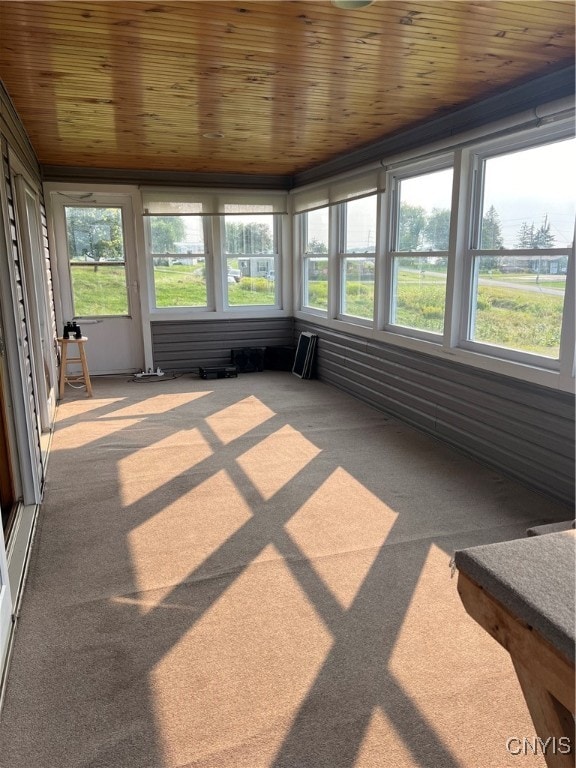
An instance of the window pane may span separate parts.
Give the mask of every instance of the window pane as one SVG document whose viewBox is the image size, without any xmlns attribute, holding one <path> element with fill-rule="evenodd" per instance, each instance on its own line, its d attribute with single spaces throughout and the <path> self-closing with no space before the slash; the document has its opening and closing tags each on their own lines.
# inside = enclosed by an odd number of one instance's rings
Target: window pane
<svg viewBox="0 0 576 768">
<path fill-rule="evenodd" d="M 266 214 L 235 215 L 225 215 L 225 250 L 226 254 L 275 254 L 274 233 L 274 216 Z"/>
<path fill-rule="evenodd" d="M 484 186 L 480 247 L 484 249 L 515 248 L 564 248 L 572 244 L 576 205 L 574 195 L 573 179 L 576 162 L 576 138 L 490 158 L 485 161 Z"/>
<path fill-rule="evenodd" d="M 124 250 L 121 208 L 106 207 L 65 206 L 65 210 L 68 250 L 68 256 L 71 263 L 114 262 L 124 262 Z"/>
<path fill-rule="evenodd" d="M 152 254 L 202 254 L 206 252 L 204 240 L 203 219 L 198 216 L 149 216 L 148 220 L 150 229 L 150 246 Z"/>
<path fill-rule="evenodd" d="M 373 320 L 374 294 L 374 277 L 375 259 L 347 258 L 343 262 L 342 291 L 342 313 L 348 315 L 369 320 Z"/>
<path fill-rule="evenodd" d="M 254 256 L 250 257 L 227 258 L 227 284 L 228 302 L 229 306 L 260 305 L 271 306 L 276 305 L 275 260 L 273 256 Z"/>
<path fill-rule="evenodd" d="M 303 304 L 307 307 L 327 311 L 328 295 L 328 258 L 317 258 L 309 257 L 305 259 L 304 270 L 304 289 Z"/>
<path fill-rule="evenodd" d="M 398 228 L 394 250 L 403 252 L 426 251 L 448 251 L 449 239 L 453 170 L 450 168 L 400 180 L 398 184 Z"/>
<path fill-rule="evenodd" d="M 396 257 L 394 260 L 393 307 L 391 323 L 406 327 L 434 333 L 443 333 L 444 320 L 446 285 L 446 259 L 431 257 Z"/>
<path fill-rule="evenodd" d="M 229 306 L 275 306 L 276 302 L 274 222 L 274 215 L 250 213 L 245 215 L 228 215 L 224 216 L 225 232 L 225 250 L 228 255 L 227 261 L 227 298 Z"/>
<path fill-rule="evenodd" d="M 111 266 L 102 262 L 101 264 L 87 265 L 71 264 L 71 276 L 74 306 L 74 316 L 81 317 L 119 315 L 128 315 L 128 304 L 125 271 L 124 266 Z"/>
<path fill-rule="evenodd" d="M 166 257 L 155 257 L 151 260 L 153 264 L 155 299 L 156 307 L 207 307 L 206 261 L 204 257 L 195 257 L 183 256 L 178 258 Z"/>
<path fill-rule="evenodd" d="M 470 340 L 537 354 L 557 359 L 559 355 L 560 337 L 566 280 L 567 258 L 543 254 L 537 258 L 518 258 L 485 256 L 476 258 L 476 294 L 474 298 L 475 314 Z"/>
<path fill-rule="evenodd" d="M 317 254 L 328 253 L 329 235 L 329 209 L 327 207 L 312 211 L 305 214 L 306 218 L 306 235 L 305 252 Z"/>
<path fill-rule="evenodd" d="M 119 315 L 127 315 L 129 311 L 125 269 L 124 263 L 125 259 L 122 218 L 121 207 L 76 206 L 65 206 L 65 214 L 67 241 L 74 309 L 74 313 L 76 317 Z"/>
<path fill-rule="evenodd" d="M 377 199 L 374 195 L 346 203 L 346 224 L 344 253 L 375 253 L 377 209 Z"/>
</svg>

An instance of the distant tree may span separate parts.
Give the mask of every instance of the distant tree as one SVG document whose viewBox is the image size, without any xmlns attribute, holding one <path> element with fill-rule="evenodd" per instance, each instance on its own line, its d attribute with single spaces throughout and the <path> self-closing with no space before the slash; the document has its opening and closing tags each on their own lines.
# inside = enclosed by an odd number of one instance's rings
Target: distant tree
<svg viewBox="0 0 576 768">
<path fill-rule="evenodd" d="M 317 239 L 313 238 L 307 244 L 306 252 L 308 253 L 323 254 L 327 254 L 328 250 L 326 243 Z"/>
<path fill-rule="evenodd" d="M 542 224 L 535 234 L 534 243 L 534 247 L 544 249 L 554 247 L 555 241 L 555 236 L 550 231 L 550 223 L 546 214 Z"/>
<path fill-rule="evenodd" d="M 152 246 L 152 252 L 158 254 L 169 254 L 177 252 L 176 244 L 185 240 L 186 234 L 185 224 L 183 218 L 179 216 L 152 216 L 150 219 L 150 226 Z"/>
<path fill-rule="evenodd" d="M 398 251 L 403 251 L 412 252 L 421 250 L 422 238 L 423 231 L 426 224 L 426 216 L 425 209 L 419 206 L 415 206 L 405 203 L 401 203 L 399 215 L 398 236 L 398 243 L 397 247 Z"/>
<path fill-rule="evenodd" d="M 482 222 L 482 238 L 481 247 L 490 250 L 494 250 L 503 248 L 504 243 L 499 216 L 493 204 L 484 215 Z"/>
<path fill-rule="evenodd" d="M 449 246 L 450 222 L 451 213 L 449 209 L 444 209 L 434 208 L 426 221 L 423 231 L 425 246 L 432 250 L 443 251 L 447 251 Z"/>
<path fill-rule="evenodd" d="M 518 233 L 515 244 L 517 248 L 529 249 L 534 248 L 535 236 L 535 232 L 534 221 L 530 225 L 526 222 L 523 222 Z"/>
<path fill-rule="evenodd" d="M 247 223 L 233 222 L 226 222 L 226 252 L 230 254 L 261 254 L 272 253 L 273 245 L 270 228 L 267 224 L 260 222 L 251 222 Z"/>
<path fill-rule="evenodd" d="M 71 261 L 96 261 L 95 270 L 98 262 L 102 260 L 113 261 L 120 261 L 124 259 L 121 212 L 119 208 L 113 208 L 78 206 L 66 206 L 66 214 L 67 236 L 69 257 Z"/>
<path fill-rule="evenodd" d="M 555 241 L 555 237 L 550 231 L 550 223 L 546 214 L 542 225 L 536 229 L 534 222 L 529 223 L 523 222 L 517 235 L 516 246 L 519 248 L 534 249 L 542 249 L 554 247 Z"/>
</svg>

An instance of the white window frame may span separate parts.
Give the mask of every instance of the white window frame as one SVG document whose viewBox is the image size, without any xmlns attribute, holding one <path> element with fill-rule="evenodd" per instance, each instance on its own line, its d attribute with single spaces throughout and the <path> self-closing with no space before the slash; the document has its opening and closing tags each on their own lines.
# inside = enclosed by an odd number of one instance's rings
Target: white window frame
<svg viewBox="0 0 576 768">
<path fill-rule="evenodd" d="M 372 326 L 359 325 L 355 319 L 330 310 L 339 304 L 341 279 L 338 267 L 329 273 L 329 311 L 323 312 L 305 305 L 305 234 L 302 222 L 305 213 L 320 207 L 337 208 L 331 201 L 330 189 L 343 177 L 334 177 L 307 188 L 294 190 L 294 262 L 296 293 L 295 317 L 331 329 L 347 331 L 362 339 L 383 342 L 399 348 L 420 352 L 512 378 L 563 391 L 573 392 L 576 367 L 576 259 L 573 246 L 569 254 L 560 347 L 560 363 L 551 365 L 549 358 L 473 342 L 469 343 L 466 336 L 472 293 L 472 253 L 470 237 L 475 176 L 472 158 L 479 153 L 500 153 L 511 148 L 522 149 L 574 137 L 573 103 L 573 99 L 567 108 L 564 101 L 544 104 L 542 120 L 526 122 L 526 115 L 522 113 L 482 128 L 469 131 L 431 145 L 381 159 L 379 164 L 385 173 L 386 182 L 379 187 L 378 239 L 375 269 L 375 320 Z M 416 175 L 453 166 L 453 189 L 451 205 L 451 222 L 446 280 L 446 296 L 443 337 L 389 324 L 392 291 L 393 237 L 394 223 L 390 218 L 393 202 L 392 177 Z M 330 226 L 330 260 L 336 262 L 338 226 Z M 368 165 L 364 170 L 368 178 L 374 169 Z M 355 171 L 358 180 L 362 171 Z"/>
<path fill-rule="evenodd" d="M 142 235 L 141 244 L 148 299 L 145 311 L 145 322 L 172 320 L 226 319 L 231 316 L 247 318 L 289 316 L 292 312 L 292 291 L 289 276 L 290 263 L 284 256 L 291 248 L 292 234 L 287 223 L 287 192 L 280 190 L 264 190 L 259 192 L 251 190 L 170 187 L 140 187 L 140 205 L 141 217 L 146 218 L 152 215 L 162 216 L 167 202 L 201 205 L 197 210 L 182 214 L 202 217 L 204 223 L 205 253 L 196 255 L 205 257 L 207 292 L 207 304 L 203 306 L 187 306 L 167 307 L 157 306 L 156 301 L 148 226 L 143 222 L 140 228 Z M 225 211 L 228 205 L 266 207 L 259 213 L 274 216 L 274 254 L 265 254 L 266 259 L 274 257 L 275 283 L 275 304 L 255 304 L 229 305 L 227 298 L 227 255 L 224 251 L 224 216 L 229 215 L 242 215 Z"/>
<path fill-rule="evenodd" d="M 387 173 L 387 198 L 386 215 L 388 222 L 385 243 L 384 268 L 383 329 L 388 332 L 425 341 L 437 345 L 443 345 L 449 330 L 449 273 L 452 268 L 455 255 L 455 245 L 457 212 L 454 207 L 456 179 L 456 170 L 455 153 L 451 152 L 426 161 L 407 162 Z M 452 169 L 453 174 L 449 247 L 447 251 L 396 251 L 400 211 L 398 191 L 400 182 L 448 169 Z M 443 330 L 437 333 L 398 324 L 392 321 L 395 307 L 395 261 L 400 258 L 418 258 L 425 257 L 431 253 L 438 258 L 445 258 L 447 263 L 446 289 L 445 293 Z"/>
<path fill-rule="evenodd" d="M 305 211 L 297 215 L 299 226 L 299 237 L 301 260 L 301 283 L 300 306 L 303 311 L 312 315 L 325 318 L 331 316 L 330 309 L 332 302 L 332 297 L 335 293 L 333 284 L 332 267 L 334 260 L 331 256 L 335 249 L 335 242 L 334 232 L 336 221 L 334 206 L 327 205 L 318 208 Z M 308 261 L 319 258 L 326 259 L 328 267 L 327 269 L 328 287 L 327 306 L 326 311 L 306 303 L 308 295 Z M 328 252 L 320 254 L 306 251 L 306 246 L 308 242 L 308 215 L 315 210 L 321 210 L 326 209 L 328 216 Z"/>
<path fill-rule="evenodd" d="M 337 251 L 336 256 L 338 263 L 338 308 L 337 315 L 338 319 L 352 324 L 364 326 L 370 328 L 374 327 L 376 314 L 377 298 L 376 270 L 380 223 L 380 209 L 379 200 L 380 196 L 378 192 L 373 193 L 362 198 L 353 198 L 341 203 L 336 206 L 337 226 Z M 348 259 L 352 260 L 369 259 L 374 260 L 374 296 L 371 318 L 365 318 L 345 312 L 346 300 L 345 294 L 346 286 L 346 263 Z M 374 239 L 374 249 L 371 253 L 347 252 L 347 237 L 348 203 L 374 196 L 376 205 L 376 215 Z"/>
<path fill-rule="evenodd" d="M 126 251 L 130 246 L 132 236 L 129 230 L 132 223 L 132 213 L 126 195 L 119 195 L 114 191 L 109 195 L 104 192 L 98 192 L 88 199 L 83 199 L 80 193 L 77 199 L 64 193 L 56 193 L 62 195 L 52 207 L 53 214 L 57 212 L 58 220 L 55 224 L 57 237 L 60 243 L 65 244 L 65 256 L 57 261 L 60 287 L 67 287 L 61 293 L 62 311 L 64 317 L 97 322 L 106 318 L 132 318 L 135 314 L 134 302 L 138 300 L 132 295 L 131 286 L 133 277 L 130 273 Z M 113 267 L 122 267 L 124 271 L 126 294 L 126 312 L 119 314 L 105 314 L 81 315 L 76 312 L 72 268 L 79 265 L 70 260 L 70 255 L 68 251 L 66 208 L 116 208 L 120 210 L 123 242 L 123 260 L 118 262 L 110 262 L 99 264 L 102 268 Z"/>
<path fill-rule="evenodd" d="M 173 313 L 190 312 L 205 312 L 214 310 L 214 264 L 212 244 L 212 229 L 209 216 L 199 216 L 202 220 L 204 243 L 204 253 L 191 254 L 198 258 L 204 258 L 205 262 L 206 286 L 206 304 L 195 306 L 191 305 L 171 306 L 166 307 L 157 305 L 156 298 L 156 289 L 153 259 L 164 256 L 170 257 L 185 256 L 185 254 L 158 254 L 152 252 L 151 235 L 151 219 L 156 218 L 166 218 L 171 214 L 148 214 L 143 217 L 144 223 L 144 239 L 146 255 L 146 265 L 148 281 L 150 288 L 150 313 L 167 312 Z M 183 216 L 189 216 L 194 214 L 183 214 Z"/>
<path fill-rule="evenodd" d="M 462 252 L 461 312 L 458 345 L 461 349 L 522 365 L 566 374 L 569 369 L 574 376 L 574 322 L 569 319 L 574 317 L 574 239 L 571 247 L 542 249 L 525 249 L 509 248 L 494 250 L 480 248 L 480 241 L 483 204 L 484 169 L 486 161 L 492 158 L 561 141 L 573 137 L 573 133 L 564 125 L 553 125 L 547 131 L 529 132 L 479 144 L 465 152 L 465 161 L 468 165 L 469 184 L 465 225 L 466 229 Z M 476 303 L 477 259 L 486 256 L 540 256 L 544 253 L 567 257 L 568 261 L 561 333 L 559 358 L 555 358 L 477 341 L 470 338 Z"/>
<path fill-rule="evenodd" d="M 282 257 L 282 214 L 263 212 L 255 215 L 273 216 L 272 234 L 273 238 L 273 253 L 239 254 L 229 254 L 225 249 L 226 238 L 225 233 L 225 220 L 227 215 L 236 215 L 223 213 L 213 218 L 218 219 L 219 241 L 222 245 L 220 249 L 221 259 L 220 272 L 222 296 L 222 303 L 224 311 L 234 313 L 253 310 L 259 311 L 268 310 L 278 310 L 282 308 Z M 274 287 L 275 295 L 274 304 L 251 304 L 231 305 L 228 300 L 228 258 L 249 258 L 273 260 L 275 274 Z"/>
</svg>

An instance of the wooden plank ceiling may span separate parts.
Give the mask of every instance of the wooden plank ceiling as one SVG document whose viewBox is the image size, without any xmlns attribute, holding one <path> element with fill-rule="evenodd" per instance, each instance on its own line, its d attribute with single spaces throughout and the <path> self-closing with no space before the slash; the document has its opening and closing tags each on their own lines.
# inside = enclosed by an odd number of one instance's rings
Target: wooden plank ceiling
<svg viewBox="0 0 576 768">
<path fill-rule="evenodd" d="M 0 1 L 0 76 L 23 122 L 41 163 L 48 166 L 194 172 L 292 175 L 540 75 L 562 69 L 574 62 L 574 0 L 377 1 L 362 10 L 341 10 L 327 0 L 293 2 L 288 0 L 171 2 L 75 2 L 26 2 Z"/>
</svg>

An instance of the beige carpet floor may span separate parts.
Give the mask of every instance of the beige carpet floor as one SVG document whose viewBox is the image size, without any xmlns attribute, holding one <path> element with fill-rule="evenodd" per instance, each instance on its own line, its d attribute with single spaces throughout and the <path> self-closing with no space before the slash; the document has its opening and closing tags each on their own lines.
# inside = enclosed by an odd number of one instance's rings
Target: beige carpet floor
<svg viewBox="0 0 576 768">
<path fill-rule="evenodd" d="M 59 409 L 49 464 L 47 486 L 18 627 L 0 729 L 0 768 L 493 768 L 544 766 L 542 757 L 510 755 L 505 746 L 509 737 L 535 737 L 509 656 L 465 614 L 448 564 L 455 549 L 523 536 L 527 526 L 569 518 L 570 511 L 318 381 L 303 381 L 288 373 L 269 372 L 205 382 L 191 376 L 151 383 L 133 383 L 121 378 L 95 379 L 93 400 L 69 389 Z"/>
</svg>

